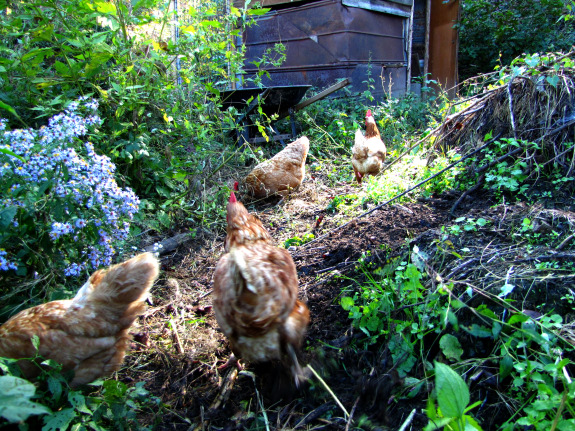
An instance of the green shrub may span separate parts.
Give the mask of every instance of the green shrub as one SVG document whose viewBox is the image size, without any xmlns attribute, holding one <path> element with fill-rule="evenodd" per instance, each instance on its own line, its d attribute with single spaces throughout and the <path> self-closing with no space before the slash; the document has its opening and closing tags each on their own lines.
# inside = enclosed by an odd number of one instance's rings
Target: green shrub
<svg viewBox="0 0 575 431">
<path fill-rule="evenodd" d="M 139 198 L 128 188 L 120 188 L 114 177 L 115 167 L 107 156 L 97 155 L 91 142 L 82 142 L 79 137 L 85 135 L 102 121 L 96 114 L 97 103 L 93 100 L 81 99 L 70 104 L 65 112 L 51 118 L 46 126 L 38 130 L 25 129 L 7 130 L 5 122 L 0 122 L 0 165 L 0 270 L 14 272 L 19 276 L 37 277 L 55 273 L 77 276 L 110 264 L 118 246 L 128 238 L 130 223 L 139 206 Z M 0 291 L 4 295 L 16 293 L 3 290 Z"/>
</svg>

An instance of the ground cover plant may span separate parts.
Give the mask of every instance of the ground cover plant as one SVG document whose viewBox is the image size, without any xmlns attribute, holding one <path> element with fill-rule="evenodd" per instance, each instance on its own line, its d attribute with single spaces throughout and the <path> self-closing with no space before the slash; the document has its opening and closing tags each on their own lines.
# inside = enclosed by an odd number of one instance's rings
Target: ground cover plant
<svg viewBox="0 0 575 431">
<path fill-rule="evenodd" d="M 235 8 L 225 17 L 220 3 L 184 11 L 187 21 L 177 42 L 164 36 L 173 13 L 157 2 L 15 2 L 2 17 L 5 44 L 0 53 L 1 105 L 4 116 L 0 154 L 0 269 L 3 321 L 18 308 L 74 294 L 77 276 L 148 247 L 161 254 L 162 272 L 148 310 L 133 330 L 134 343 L 120 373 L 76 391 L 49 359 L 38 382 L 25 381 L 12 360 L 0 359 L 0 426 L 18 426 L 23 429 L 428 429 L 511 429 L 568 430 L 575 426 L 573 290 L 575 221 L 573 202 L 573 53 L 528 54 L 495 72 L 472 81 L 461 99 L 450 101 L 442 97 L 373 100 L 368 92 L 316 103 L 295 115 L 299 130 L 311 140 L 304 184 L 279 204 L 275 200 L 253 201 L 239 194 L 249 211 L 257 213 L 277 245 L 290 250 L 298 271 L 301 298 L 307 302 L 312 318 L 303 350 L 303 362 L 310 365 L 310 382 L 299 392 L 279 391 L 269 370 L 249 363 L 233 386 L 227 384 L 228 371 L 217 368 L 229 357 L 229 346 L 217 326 L 211 306 L 212 271 L 223 251 L 226 200 L 233 183 L 282 147 L 277 143 L 236 147 L 235 110 L 221 111 L 218 95 L 241 62 L 241 53 L 227 51 L 228 37 L 253 14 Z M 389 153 L 384 172 L 357 186 L 349 161 L 355 130 L 362 127 L 366 109 L 373 111 Z M 263 134 L 269 133 L 267 117 L 256 113 Z M 166 238 L 180 238 L 171 249 Z M 275 61 L 274 52 L 261 62 Z"/>
</svg>

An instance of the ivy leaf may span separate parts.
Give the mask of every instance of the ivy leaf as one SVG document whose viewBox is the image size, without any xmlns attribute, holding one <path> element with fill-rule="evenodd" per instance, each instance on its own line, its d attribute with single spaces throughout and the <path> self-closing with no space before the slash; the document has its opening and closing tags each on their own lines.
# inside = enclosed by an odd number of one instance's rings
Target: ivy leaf
<svg viewBox="0 0 575 431">
<path fill-rule="evenodd" d="M 435 371 L 435 382 L 439 407 L 443 415 L 447 417 L 461 417 L 465 414 L 465 409 L 469 403 L 470 399 L 469 389 L 463 379 L 447 365 L 440 363 L 436 361 L 434 365 Z"/>
<path fill-rule="evenodd" d="M 559 77 L 556 75 L 552 75 L 554 76 L 548 76 L 546 77 L 546 81 L 556 89 L 559 81 Z"/>
<path fill-rule="evenodd" d="M 440 347 L 442 351 L 446 358 L 458 361 L 461 360 L 461 355 L 463 354 L 463 350 L 460 343 L 456 337 L 450 334 L 446 334 L 441 337 L 440 342 Z"/>
</svg>

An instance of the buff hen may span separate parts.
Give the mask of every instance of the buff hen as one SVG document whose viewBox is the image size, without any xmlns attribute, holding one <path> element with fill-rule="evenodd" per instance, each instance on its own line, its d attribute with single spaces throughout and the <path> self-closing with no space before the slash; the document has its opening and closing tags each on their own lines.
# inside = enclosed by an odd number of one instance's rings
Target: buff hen
<svg viewBox="0 0 575 431">
<path fill-rule="evenodd" d="M 364 136 L 358 128 L 355 135 L 355 143 L 352 152 L 352 163 L 355 175 L 358 183 L 362 184 L 362 178 L 366 175 L 375 175 L 380 172 L 383 162 L 386 157 L 386 147 L 381 139 L 380 134 L 370 110 L 368 110 L 366 116 L 366 130 Z"/>
<path fill-rule="evenodd" d="M 63 365 L 63 371 L 75 371 L 71 386 L 75 387 L 92 382 L 98 378 L 106 376 L 119 369 L 123 361 L 130 339 L 128 331 L 137 316 L 143 312 L 148 291 L 158 276 L 159 268 L 157 259 L 150 253 L 145 253 L 105 270 L 97 270 L 82 287 L 73 299 L 54 301 L 21 311 L 10 319 L 0 327 L 0 356 L 18 359 L 35 357 L 36 351 L 31 339 L 35 334 L 39 339 L 39 353 L 42 357 L 52 359 Z M 39 365 L 24 359 L 18 362 L 24 375 L 29 378 L 39 375 Z"/>
<path fill-rule="evenodd" d="M 275 195 L 279 195 L 285 197 L 290 191 L 299 187 L 305 175 L 305 164 L 309 148 L 309 141 L 307 137 L 303 136 L 286 146 L 285 148 L 270 159 L 257 165 L 244 179 L 243 184 L 247 193 L 256 198 L 264 198 Z"/>
<path fill-rule="evenodd" d="M 278 359 L 288 366 L 297 386 L 305 379 L 297 358 L 296 351 L 300 348 L 310 317 L 308 307 L 297 299 L 298 291 L 298 279 L 295 265 L 289 251 L 271 245 L 271 237 L 258 218 L 248 212 L 242 203 L 238 202 L 232 191 L 227 208 L 227 236 L 225 242 L 225 253 L 219 260 L 214 274 L 213 305 L 217 321 L 221 329 L 229 340 L 233 354 L 231 360 L 234 356 L 252 362 L 266 362 Z"/>
</svg>

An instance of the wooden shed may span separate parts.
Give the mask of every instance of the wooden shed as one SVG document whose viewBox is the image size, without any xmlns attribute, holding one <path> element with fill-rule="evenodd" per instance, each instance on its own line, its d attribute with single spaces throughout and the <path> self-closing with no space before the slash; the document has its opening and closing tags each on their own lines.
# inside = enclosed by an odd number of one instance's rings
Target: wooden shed
<svg viewBox="0 0 575 431">
<path fill-rule="evenodd" d="M 241 41 L 246 47 L 245 74 L 243 80 L 235 83 L 238 88 L 254 86 L 248 79 L 257 72 L 253 62 L 261 59 L 266 50 L 281 42 L 286 47 L 286 60 L 278 67 L 265 68 L 271 76 L 262 82 L 267 86 L 311 85 L 319 89 L 325 88 L 344 78 L 352 79 L 351 89 L 355 92 L 363 92 L 367 87 L 368 76 L 372 78 L 374 87 L 373 94 L 379 98 L 385 93 L 397 96 L 411 90 L 411 77 L 428 72 L 440 83 L 451 85 L 457 81 L 457 34 L 452 27 L 456 21 L 459 5 L 458 0 L 451 0 L 446 3 L 442 0 L 262 0 L 261 5 L 271 9 L 268 13 L 258 18 L 256 24 L 245 31 Z M 234 0 L 234 6 L 243 8 L 244 0 Z M 433 76 L 435 70 L 443 76 Z"/>
</svg>

